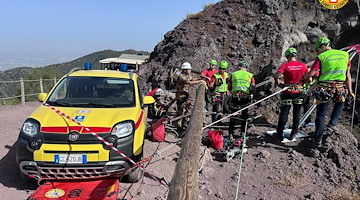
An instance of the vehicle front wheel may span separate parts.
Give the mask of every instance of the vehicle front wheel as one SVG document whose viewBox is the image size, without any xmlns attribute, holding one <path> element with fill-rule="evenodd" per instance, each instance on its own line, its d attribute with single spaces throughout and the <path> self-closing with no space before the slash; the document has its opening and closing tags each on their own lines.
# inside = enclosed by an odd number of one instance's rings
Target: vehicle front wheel
<svg viewBox="0 0 360 200">
<path fill-rule="evenodd" d="M 28 175 L 21 173 L 23 172 L 19 172 L 21 177 L 24 181 L 31 182 L 35 182 L 38 181 L 34 178 L 30 178 Z"/>
<path fill-rule="evenodd" d="M 131 172 L 126 175 L 126 180 L 131 183 L 134 183 L 139 181 L 142 177 L 144 173 L 140 168 L 136 167 L 136 168 L 131 171 Z"/>
</svg>

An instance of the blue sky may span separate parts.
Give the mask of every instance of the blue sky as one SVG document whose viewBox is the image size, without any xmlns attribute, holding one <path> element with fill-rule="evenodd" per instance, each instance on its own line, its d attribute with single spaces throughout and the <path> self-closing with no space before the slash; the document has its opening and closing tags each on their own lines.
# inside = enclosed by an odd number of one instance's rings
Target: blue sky
<svg viewBox="0 0 360 200">
<path fill-rule="evenodd" d="M 9 54 L 13 54 L 21 55 L 22 53 L 30 55 L 47 56 L 55 56 L 71 58 L 76 58 L 97 51 L 106 49 L 119 50 L 133 49 L 138 50 L 152 51 L 156 44 L 161 41 L 163 35 L 175 27 L 189 14 L 197 13 L 202 10 L 204 5 L 218 2 L 218 0 L 99 0 L 0 0 L 0 54 L 3 56 Z"/>
</svg>

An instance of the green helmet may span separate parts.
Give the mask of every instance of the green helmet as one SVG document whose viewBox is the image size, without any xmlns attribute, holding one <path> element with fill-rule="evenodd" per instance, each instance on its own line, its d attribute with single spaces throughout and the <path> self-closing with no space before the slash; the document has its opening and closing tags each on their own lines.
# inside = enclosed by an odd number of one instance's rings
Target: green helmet
<svg viewBox="0 0 360 200">
<path fill-rule="evenodd" d="M 209 61 L 209 64 L 212 65 L 216 65 L 217 67 L 218 64 L 216 60 L 213 60 Z"/>
<path fill-rule="evenodd" d="M 228 62 L 223 60 L 222 60 L 220 63 L 219 67 L 223 69 L 229 68 L 228 67 Z"/>
<path fill-rule="evenodd" d="M 246 61 L 240 61 L 238 65 L 240 66 L 238 67 L 243 67 L 247 68 L 249 65 L 250 64 Z"/>
<path fill-rule="evenodd" d="M 317 49 L 322 45 L 326 45 L 330 43 L 330 40 L 326 37 L 322 37 L 318 39 L 314 45 L 314 49 L 316 50 Z"/>
<path fill-rule="evenodd" d="M 297 54 L 297 50 L 294 48 L 290 48 L 286 50 L 285 53 L 285 57 L 287 57 L 291 56 L 291 57 L 296 55 Z"/>
</svg>

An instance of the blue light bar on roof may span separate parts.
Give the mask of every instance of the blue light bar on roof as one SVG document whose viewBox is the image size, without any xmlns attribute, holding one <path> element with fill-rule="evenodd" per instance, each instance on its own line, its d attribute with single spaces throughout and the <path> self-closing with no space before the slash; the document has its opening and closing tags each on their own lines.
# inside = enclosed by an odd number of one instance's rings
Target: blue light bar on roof
<svg viewBox="0 0 360 200">
<path fill-rule="evenodd" d="M 129 71 L 128 70 L 128 65 L 126 64 L 121 64 L 120 71 L 125 72 Z"/>
<path fill-rule="evenodd" d="M 91 70 L 91 63 L 90 62 L 86 62 L 85 64 L 84 62 L 84 70 Z"/>
</svg>

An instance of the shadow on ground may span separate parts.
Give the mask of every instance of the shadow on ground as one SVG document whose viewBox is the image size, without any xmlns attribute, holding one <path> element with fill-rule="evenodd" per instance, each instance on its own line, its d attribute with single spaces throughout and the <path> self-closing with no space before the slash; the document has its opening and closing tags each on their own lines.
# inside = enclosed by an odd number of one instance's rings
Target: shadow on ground
<svg viewBox="0 0 360 200">
<path fill-rule="evenodd" d="M 4 148 L 9 149 L 8 153 L 0 160 L 0 183 L 7 187 L 14 188 L 18 190 L 34 190 L 38 187 L 36 182 L 28 182 L 24 180 L 21 178 L 19 169 L 16 163 L 15 154 L 16 156 L 16 143 L 15 143 L 11 146 L 6 145 L 0 148 Z"/>
</svg>

